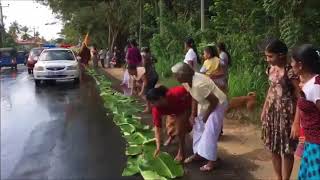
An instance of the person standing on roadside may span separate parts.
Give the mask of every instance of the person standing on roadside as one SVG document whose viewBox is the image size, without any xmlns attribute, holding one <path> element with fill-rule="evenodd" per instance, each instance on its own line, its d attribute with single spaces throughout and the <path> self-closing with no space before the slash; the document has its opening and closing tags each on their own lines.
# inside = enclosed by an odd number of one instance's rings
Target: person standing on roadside
<svg viewBox="0 0 320 180">
<path fill-rule="evenodd" d="M 191 38 L 190 37 L 186 39 L 184 45 L 185 45 L 185 49 L 187 52 L 185 56 L 184 63 L 189 64 L 196 72 L 198 69 L 197 63 L 201 64 L 201 61 L 199 57 L 195 43 L 195 41 Z"/>
<path fill-rule="evenodd" d="M 288 49 L 285 43 L 277 39 L 272 41 L 265 47 L 265 54 L 269 67 L 267 71 L 270 87 L 269 87 L 261 115 L 262 127 L 262 139 L 266 148 L 272 153 L 272 161 L 274 170 L 276 174 L 276 178 L 280 180 L 286 180 L 290 179 L 291 174 L 294 162 L 294 154 L 299 140 L 291 138 L 291 133 L 296 134 L 301 130 L 299 124 L 293 122 L 298 119 L 295 118 L 296 102 L 299 95 L 299 79 L 293 72 L 292 68 L 288 64 L 287 57 Z"/>
<path fill-rule="evenodd" d="M 98 54 L 97 49 L 95 45 L 94 44 L 91 50 L 91 58 L 93 62 L 94 68 L 97 68 L 98 66 Z"/>
<path fill-rule="evenodd" d="M 138 67 L 142 65 L 142 58 L 140 52 L 140 51 L 137 46 L 138 46 L 135 39 L 132 39 L 128 41 L 127 51 L 126 56 L 126 63 L 128 68 L 128 66 L 133 67 Z M 121 84 L 123 86 L 130 86 L 130 76 L 128 72 L 128 70 L 126 67 L 126 71 L 125 69 L 123 80 Z"/>
<path fill-rule="evenodd" d="M 91 57 L 90 50 L 85 43 L 83 43 L 80 49 L 79 55 L 81 58 L 81 63 L 85 65 L 86 66 L 87 66 L 89 61 Z"/>
<path fill-rule="evenodd" d="M 223 70 L 223 76 L 221 78 L 222 81 L 224 81 L 224 86 L 220 88 L 223 89 L 225 93 L 226 92 L 228 91 L 228 83 L 229 73 L 229 69 L 231 65 L 231 56 L 229 52 L 227 50 L 225 43 L 221 42 L 220 41 L 217 45 L 217 47 L 219 55 L 220 60 L 220 64 Z"/>
<path fill-rule="evenodd" d="M 295 74 L 299 75 L 302 86 L 302 97 L 300 97 L 297 104 L 300 120 L 300 122 L 296 122 L 297 124 L 301 124 L 305 137 L 303 155 L 302 155 L 298 179 L 300 180 L 308 179 L 315 180 L 320 179 L 320 52 L 316 50 L 314 46 L 310 44 L 305 44 L 293 50 L 291 65 Z"/>
<path fill-rule="evenodd" d="M 200 73 L 202 73 L 206 75 L 211 78 L 220 89 L 224 91 L 225 83 L 223 76 L 224 74 L 216 47 L 212 46 L 208 46 L 204 49 L 203 56 L 205 60 L 201 69 L 200 68 Z"/>
<path fill-rule="evenodd" d="M 99 52 L 99 59 L 102 67 L 105 68 L 105 64 L 106 50 L 105 49 L 101 49 Z"/>
<path fill-rule="evenodd" d="M 104 59 L 106 59 L 105 63 L 107 68 L 111 67 L 110 66 L 110 63 L 112 59 L 112 53 L 107 47 L 106 52 L 106 58 Z"/>
</svg>

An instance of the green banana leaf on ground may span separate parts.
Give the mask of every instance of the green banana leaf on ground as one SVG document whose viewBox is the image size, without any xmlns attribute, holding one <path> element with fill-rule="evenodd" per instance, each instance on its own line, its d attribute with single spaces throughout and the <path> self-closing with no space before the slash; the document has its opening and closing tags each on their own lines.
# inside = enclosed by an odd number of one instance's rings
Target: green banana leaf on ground
<svg viewBox="0 0 320 180">
<path fill-rule="evenodd" d="M 142 171 L 140 172 L 142 176 L 145 180 L 166 180 L 166 178 L 162 177 L 155 172 L 153 171 Z"/>
<path fill-rule="evenodd" d="M 140 172 L 138 159 L 140 158 L 138 157 L 128 157 L 127 162 L 127 166 L 124 170 L 122 174 L 122 176 L 132 176 L 139 173 Z"/>
<path fill-rule="evenodd" d="M 129 156 L 135 156 L 141 154 L 143 151 L 143 147 L 140 145 L 132 145 L 128 147 L 127 147 L 126 151 L 126 155 Z"/>
<path fill-rule="evenodd" d="M 131 176 L 140 173 L 144 179 L 151 180 L 160 180 L 168 178 L 174 178 L 183 176 L 184 171 L 181 165 L 176 163 L 169 154 L 161 152 L 157 158 L 152 157 L 155 149 L 156 149 L 154 135 L 151 130 L 150 126 L 140 123 L 141 117 L 135 115 L 142 110 L 138 104 L 137 100 L 131 97 L 127 97 L 120 93 L 115 91 L 111 88 L 112 82 L 106 80 L 104 75 L 99 75 L 94 69 L 87 69 L 87 73 L 93 77 L 98 84 L 98 87 L 101 93 L 100 94 L 104 102 L 104 107 L 113 113 L 107 113 L 108 117 L 112 116 L 114 123 L 120 128 L 124 138 L 127 140 L 128 146 L 126 149 L 126 155 L 128 156 L 127 165 L 123 172 L 122 176 Z"/>
<path fill-rule="evenodd" d="M 132 125 L 128 123 L 121 123 L 123 124 L 119 124 L 119 126 L 122 132 L 125 132 L 131 134 L 135 132 L 135 126 Z"/>
</svg>

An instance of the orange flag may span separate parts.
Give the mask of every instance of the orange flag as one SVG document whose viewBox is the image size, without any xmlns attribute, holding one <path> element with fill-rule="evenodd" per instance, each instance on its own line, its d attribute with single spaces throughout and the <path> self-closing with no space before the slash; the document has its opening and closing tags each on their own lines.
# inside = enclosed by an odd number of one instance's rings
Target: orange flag
<svg viewBox="0 0 320 180">
<path fill-rule="evenodd" d="M 90 41 L 89 37 L 89 33 L 87 33 L 84 39 L 83 43 L 88 47 L 88 45 Z"/>
</svg>

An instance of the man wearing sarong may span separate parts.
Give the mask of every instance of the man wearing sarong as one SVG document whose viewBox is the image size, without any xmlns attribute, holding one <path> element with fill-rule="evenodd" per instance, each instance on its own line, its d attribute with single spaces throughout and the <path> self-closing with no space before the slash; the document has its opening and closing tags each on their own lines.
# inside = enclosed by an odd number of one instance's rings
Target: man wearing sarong
<svg viewBox="0 0 320 180">
<path fill-rule="evenodd" d="M 161 120 L 163 115 L 168 115 L 170 120 L 175 127 L 171 127 L 176 130 L 175 131 L 174 135 L 177 135 L 178 139 L 179 149 L 177 154 L 175 158 L 176 161 L 181 162 L 185 159 L 185 152 L 184 148 L 185 142 L 185 135 L 192 130 L 188 120 L 190 116 L 191 102 L 191 97 L 184 87 L 182 86 L 173 87 L 169 89 L 163 86 L 151 89 L 147 92 L 146 97 L 149 103 L 151 104 L 152 110 L 153 123 L 155 127 L 156 149 L 154 153 L 155 158 L 160 153 L 161 139 L 161 132 L 162 122 Z M 173 133 L 172 131 L 168 133 Z"/>
<path fill-rule="evenodd" d="M 194 154 L 185 160 L 185 163 L 189 163 L 195 160 L 207 159 L 207 163 L 200 168 L 201 171 L 210 171 L 214 169 L 217 161 L 217 144 L 218 140 L 221 130 L 223 122 L 224 117 L 224 113 L 227 105 L 227 97 L 210 78 L 202 74 L 195 72 L 188 64 L 184 63 L 179 63 L 172 67 L 172 71 L 179 82 L 183 84 L 187 91 L 189 92 L 193 99 L 192 104 L 192 109 L 190 119 L 190 123 L 193 124 L 193 150 Z"/>
</svg>

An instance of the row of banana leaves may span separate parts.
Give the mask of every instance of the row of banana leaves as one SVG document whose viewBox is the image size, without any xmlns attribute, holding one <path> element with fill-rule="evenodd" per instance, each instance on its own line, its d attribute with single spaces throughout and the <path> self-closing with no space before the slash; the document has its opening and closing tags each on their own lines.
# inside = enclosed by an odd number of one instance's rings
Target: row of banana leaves
<svg viewBox="0 0 320 180">
<path fill-rule="evenodd" d="M 162 151 L 158 157 L 153 157 L 153 153 L 156 148 L 154 135 L 151 127 L 142 123 L 140 118 L 136 116 L 141 110 L 139 107 L 138 102 L 132 97 L 125 96 L 111 88 L 111 82 L 105 76 L 100 74 L 92 68 L 87 68 L 86 72 L 94 78 L 96 82 L 102 98 L 104 102 L 104 106 L 110 113 L 107 114 L 109 118 L 113 118 L 114 123 L 120 128 L 122 135 L 127 141 L 126 151 L 125 152 L 128 157 L 127 160 L 127 166 L 123 171 L 122 176 L 132 176 L 140 173 L 143 178 L 149 180 L 156 180 L 171 179 L 183 176 L 184 172 L 182 165 L 178 164 L 168 153 L 163 152 Z"/>
</svg>

